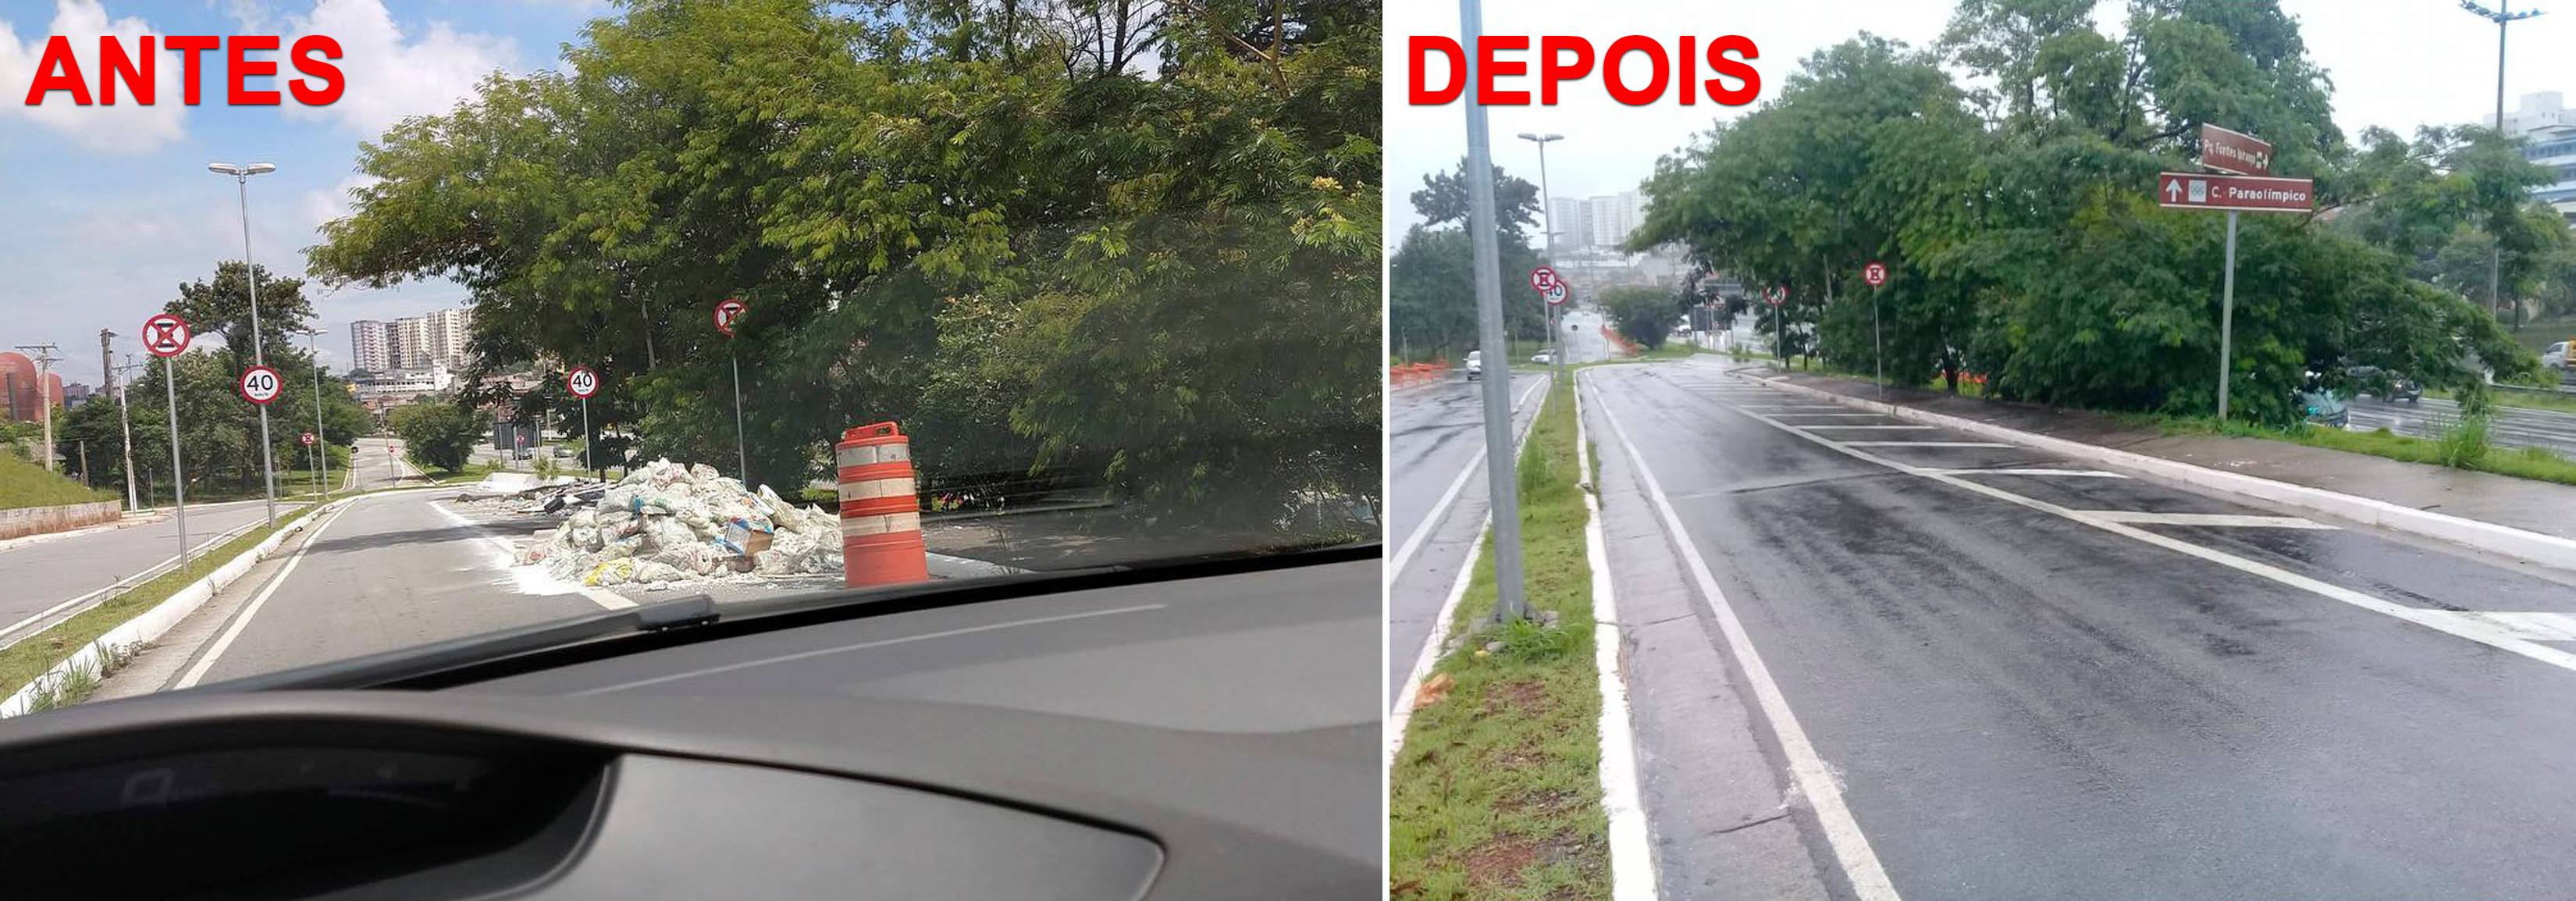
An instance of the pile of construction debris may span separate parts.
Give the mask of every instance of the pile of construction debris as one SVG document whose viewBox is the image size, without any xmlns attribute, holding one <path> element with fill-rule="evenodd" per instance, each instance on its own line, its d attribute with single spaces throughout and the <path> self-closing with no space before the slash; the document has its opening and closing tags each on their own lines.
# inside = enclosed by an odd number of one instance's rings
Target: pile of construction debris
<svg viewBox="0 0 2576 901">
<path fill-rule="evenodd" d="M 662 459 L 638 468 L 604 490 L 593 504 L 571 513 L 560 526 L 519 551 L 519 564 L 543 564 L 554 577 L 591 586 L 697 581 L 742 575 L 777 576 L 839 572 L 843 565 L 838 517 L 813 506 L 798 508 L 764 486 L 755 491 L 703 464 L 684 466 Z"/>
</svg>

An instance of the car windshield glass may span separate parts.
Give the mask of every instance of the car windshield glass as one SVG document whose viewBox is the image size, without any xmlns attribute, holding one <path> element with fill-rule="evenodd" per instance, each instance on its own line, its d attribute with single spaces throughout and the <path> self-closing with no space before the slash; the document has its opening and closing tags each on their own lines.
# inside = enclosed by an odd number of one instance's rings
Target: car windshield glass
<svg viewBox="0 0 2576 901">
<path fill-rule="evenodd" d="M 5 145 L 39 159 L 11 171 L 36 208 L 95 210 L 94 218 L 19 219 L 13 280 L 44 303 L 3 354 L 14 454 L 0 456 L 11 524 L 41 521 L 59 537 L 0 542 L 3 715 L 203 684 L 703 594 L 725 607 L 821 590 L 925 585 L 1375 541 L 1380 531 L 1380 12 L 1375 2 L 1102 4 L 898 3 L 395 4 L 337 105 L 191 109 L 166 96 L 121 137 L 12 123 Z M 169 8 L 115 26 L 171 33 L 241 31 L 223 8 Z M 21 35 L 43 20 L 0 8 Z"/>
</svg>

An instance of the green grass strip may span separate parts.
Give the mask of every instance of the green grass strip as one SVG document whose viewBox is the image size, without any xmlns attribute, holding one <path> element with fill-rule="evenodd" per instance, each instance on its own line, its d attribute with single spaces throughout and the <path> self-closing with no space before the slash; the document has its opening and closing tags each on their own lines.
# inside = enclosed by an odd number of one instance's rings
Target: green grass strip
<svg viewBox="0 0 2576 901">
<path fill-rule="evenodd" d="M 1476 632 L 1460 651 L 1439 659 L 1426 685 L 1449 679 L 1447 691 L 1417 704 L 1391 777 L 1390 890 L 1394 899 L 1602 899 L 1610 893 L 1606 814 L 1602 811 L 1597 726 L 1601 705 L 1593 656 L 1593 622 L 1571 384 L 1552 386 L 1524 447 L 1517 468 L 1526 595 L 1533 609 L 1558 612 L 1558 627 L 1524 623 Z M 1457 612 L 1452 634 L 1464 634 L 1490 617 L 1496 596 L 1491 553 L 1482 555 Z M 1496 640 L 1504 647 L 1489 654 L 1484 645 Z"/>
<path fill-rule="evenodd" d="M 171 595 L 235 557 L 250 550 L 276 530 L 311 509 L 308 505 L 282 510 L 275 524 L 255 529 L 193 558 L 185 569 L 168 572 L 128 590 L 95 607 L 0 650 L 0 684 L 12 694 L 108 632 L 168 599 Z M 65 692 L 57 703 L 77 702 L 77 694 Z"/>
</svg>

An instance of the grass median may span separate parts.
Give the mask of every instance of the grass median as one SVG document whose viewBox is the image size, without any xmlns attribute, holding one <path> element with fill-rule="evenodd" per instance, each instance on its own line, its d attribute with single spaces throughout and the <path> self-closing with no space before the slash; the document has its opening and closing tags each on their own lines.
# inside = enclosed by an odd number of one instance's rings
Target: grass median
<svg viewBox="0 0 2576 901">
<path fill-rule="evenodd" d="M 0 650 L 0 696 L 15 692 L 111 630 L 168 599 L 173 594 L 237 556 L 250 550 L 272 533 L 312 509 L 308 505 L 282 510 L 275 524 L 257 528 L 196 556 L 184 570 L 176 569 L 137 585 L 90 609 Z M 92 673 L 85 679 L 76 679 L 44 699 L 34 710 L 77 702 L 104 674 Z"/>
<path fill-rule="evenodd" d="M 1595 899 L 1609 897 L 1610 883 L 1606 817 L 1601 806 L 1598 724 L 1601 704 L 1593 658 L 1593 623 L 1572 390 L 1564 383 L 1551 388 L 1519 459 L 1517 469 L 1526 597 L 1534 611 L 1553 611 L 1561 617 L 1555 627 L 1528 623 L 1477 630 L 1458 652 L 1442 656 L 1424 685 L 1390 778 L 1390 894 L 1394 899 Z M 1489 618 L 1495 601 L 1491 553 L 1482 555 L 1457 612 L 1451 634 L 1465 634 Z"/>
</svg>

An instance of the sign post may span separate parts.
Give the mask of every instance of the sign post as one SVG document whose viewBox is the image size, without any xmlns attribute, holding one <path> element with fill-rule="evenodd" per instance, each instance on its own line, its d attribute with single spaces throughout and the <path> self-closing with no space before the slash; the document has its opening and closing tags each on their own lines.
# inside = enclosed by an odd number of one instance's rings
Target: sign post
<svg viewBox="0 0 2576 901">
<path fill-rule="evenodd" d="M 1872 289 L 1874 360 L 1878 396 L 1884 401 L 1883 339 L 1880 321 L 1880 306 L 1877 289 L 1886 282 L 1888 274 L 1887 267 L 1881 262 L 1873 260 L 1865 265 L 1863 271 L 1864 280 Z"/>
<path fill-rule="evenodd" d="M 1561 306 L 1565 301 L 1567 290 L 1560 275 L 1551 266 L 1541 265 L 1532 270 L 1529 277 L 1530 286 L 1542 297 L 1549 345 L 1554 349 L 1550 355 L 1551 366 L 1557 369 L 1560 376 L 1564 344 L 1554 327 L 1557 323 Z"/>
<path fill-rule="evenodd" d="M 1769 305 L 1774 308 L 1775 330 L 1775 356 L 1781 360 L 1785 372 L 1787 357 L 1785 350 L 1785 311 L 1784 304 L 1787 292 L 1785 286 L 1775 286 L 1765 289 L 1764 296 Z"/>
<path fill-rule="evenodd" d="M 173 359 L 186 351 L 193 338 L 189 325 L 178 316 L 165 313 L 148 318 L 143 329 L 143 342 L 147 351 L 164 360 L 165 394 L 174 481 L 174 517 L 179 539 L 179 568 L 184 572 L 188 566 L 190 549 L 185 524 L 184 469 L 175 399 L 175 368 Z"/>
<path fill-rule="evenodd" d="M 2222 289 L 2222 336 L 2217 397 L 2217 414 L 2223 422 L 2229 414 L 2229 391 L 2232 366 L 2232 322 L 2233 288 L 2239 212 L 2307 212 L 2314 208 L 2313 183 L 2308 179 L 2269 177 L 2273 146 L 2251 136 L 2205 124 L 2201 133 L 2201 167 L 2223 174 L 2167 172 L 2159 174 L 2155 197 L 2160 206 L 2181 209 L 2218 210 L 2227 212 Z"/>
<path fill-rule="evenodd" d="M 592 448 L 595 438 L 591 432 L 587 401 L 597 390 L 599 383 L 597 374 L 585 366 L 574 366 L 567 375 L 567 388 L 580 402 L 584 437 L 583 462 L 585 470 L 592 470 Z"/>
<path fill-rule="evenodd" d="M 324 491 L 323 478 L 319 465 L 318 452 L 315 433 L 307 431 L 299 433 L 299 444 L 306 449 L 307 454 L 316 454 L 316 466 L 314 470 L 315 490 L 318 496 Z"/>
<path fill-rule="evenodd" d="M 748 308 L 740 299 L 729 298 L 718 303 L 714 310 L 714 321 L 717 329 L 727 337 L 729 354 L 732 369 L 734 404 L 736 410 L 738 463 L 737 477 L 748 484 L 749 478 L 740 388 L 739 358 L 729 341 L 735 336 L 734 323 Z"/>
</svg>

